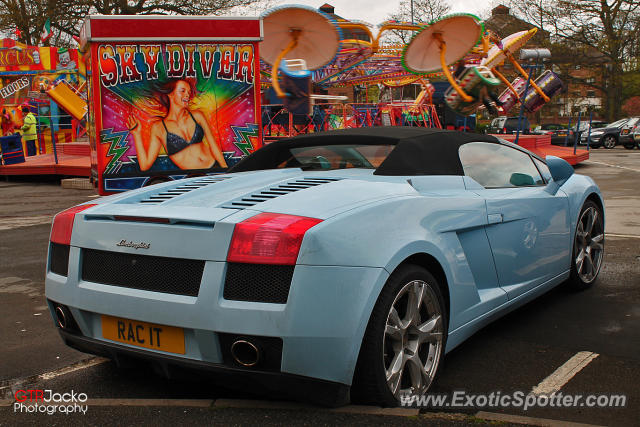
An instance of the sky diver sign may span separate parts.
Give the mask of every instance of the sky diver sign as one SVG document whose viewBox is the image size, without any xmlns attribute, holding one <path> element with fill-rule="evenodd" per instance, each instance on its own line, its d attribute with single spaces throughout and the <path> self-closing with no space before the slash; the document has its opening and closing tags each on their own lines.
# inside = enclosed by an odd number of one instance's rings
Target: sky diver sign
<svg viewBox="0 0 640 427">
<path fill-rule="evenodd" d="M 115 45 L 107 44 L 98 46 L 98 52 L 101 84 L 106 87 L 135 82 L 146 80 L 158 80 L 163 73 L 167 78 L 197 78 L 199 69 L 201 78 L 210 79 L 215 68 L 215 78 L 253 84 L 254 80 L 254 57 L 253 46 L 249 44 L 167 44 L 163 46 L 158 44 L 124 45 Z"/>
<path fill-rule="evenodd" d="M 262 145 L 260 126 L 259 42 L 263 37 L 262 24 L 259 18 L 230 18 L 199 16 L 87 16 L 81 32 L 81 44 L 88 57 L 87 64 L 92 76 L 90 80 L 90 139 L 92 150 L 92 173 L 97 179 L 100 194 L 104 195 L 136 188 L 156 181 L 223 172 Z"/>
</svg>

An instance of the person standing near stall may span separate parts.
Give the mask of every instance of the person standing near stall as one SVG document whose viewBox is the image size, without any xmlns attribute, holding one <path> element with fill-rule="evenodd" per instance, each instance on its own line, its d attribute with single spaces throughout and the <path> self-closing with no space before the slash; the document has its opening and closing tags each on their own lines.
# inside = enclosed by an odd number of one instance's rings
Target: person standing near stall
<svg viewBox="0 0 640 427">
<path fill-rule="evenodd" d="M 26 146 L 27 156 L 33 156 L 38 154 L 37 149 L 37 139 L 36 118 L 30 110 L 28 106 L 23 106 L 21 107 L 23 114 L 23 126 L 21 127 L 22 133 L 22 137 L 25 142 Z"/>
<path fill-rule="evenodd" d="M 15 130 L 15 126 L 13 122 L 12 118 L 9 112 L 3 107 L 1 118 L 0 116 L 2 134 L 1 136 L 8 136 L 13 134 Z"/>
</svg>

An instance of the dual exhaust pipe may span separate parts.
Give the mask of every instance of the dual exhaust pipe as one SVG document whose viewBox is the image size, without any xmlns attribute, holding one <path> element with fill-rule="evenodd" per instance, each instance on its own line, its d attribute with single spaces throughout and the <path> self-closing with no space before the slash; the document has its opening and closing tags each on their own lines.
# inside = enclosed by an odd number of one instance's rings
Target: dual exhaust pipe
<svg viewBox="0 0 640 427">
<path fill-rule="evenodd" d="M 60 328 L 65 329 L 69 326 L 69 322 L 70 314 L 68 313 L 66 309 L 59 305 L 57 305 L 54 310 L 57 324 Z"/>
<path fill-rule="evenodd" d="M 254 367 L 259 364 L 262 358 L 262 353 L 258 345 L 247 339 L 237 339 L 232 344 L 230 349 L 231 355 L 235 362 L 244 367 Z"/>
</svg>

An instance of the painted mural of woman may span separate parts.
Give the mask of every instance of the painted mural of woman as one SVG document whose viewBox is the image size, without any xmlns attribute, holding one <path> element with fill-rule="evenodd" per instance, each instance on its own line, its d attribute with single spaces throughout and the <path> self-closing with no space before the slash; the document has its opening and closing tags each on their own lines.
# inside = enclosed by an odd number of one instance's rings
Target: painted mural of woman
<svg viewBox="0 0 640 427">
<path fill-rule="evenodd" d="M 196 92 L 195 84 L 183 79 L 167 81 L 159 90 L 159 101 L 166 109 L 166 115 L 152 125 L 148 142 L 144 140 L 139 120 L 133 115 L 129 115 L 128 122 L 130 132 L 133 137 L 139 165 L 141 171 L 147 171 L 153 164 L 163 147 L 172 162 L 181 169 L 209 169 L 217 163 L 219 167 L 228 168 L 223 154 L 214 137 L 210 126 L 203 113 L 197 110 L 190 110 L 189 105 Z"/>
</svg>

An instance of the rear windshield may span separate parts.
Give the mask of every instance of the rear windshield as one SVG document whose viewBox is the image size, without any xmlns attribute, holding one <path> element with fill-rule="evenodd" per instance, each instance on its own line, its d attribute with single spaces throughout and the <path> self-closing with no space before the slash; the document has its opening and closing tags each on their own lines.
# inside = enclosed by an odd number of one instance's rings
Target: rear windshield
<svg viewBox="0 0 640 427">
<path fill-rule="evenodd" d="M 358 168 L 375 169 L 385 160 L 388 155 L 395 147 L 395 145 L 357 145 L 326 145 L 320 146 L 298 147 L 288 149 L 286 159 L 278 164 L 276 168 L 283 168 L 296 167 L 305 170 L 330 170 L 335 169 Z"/>
</svg>

